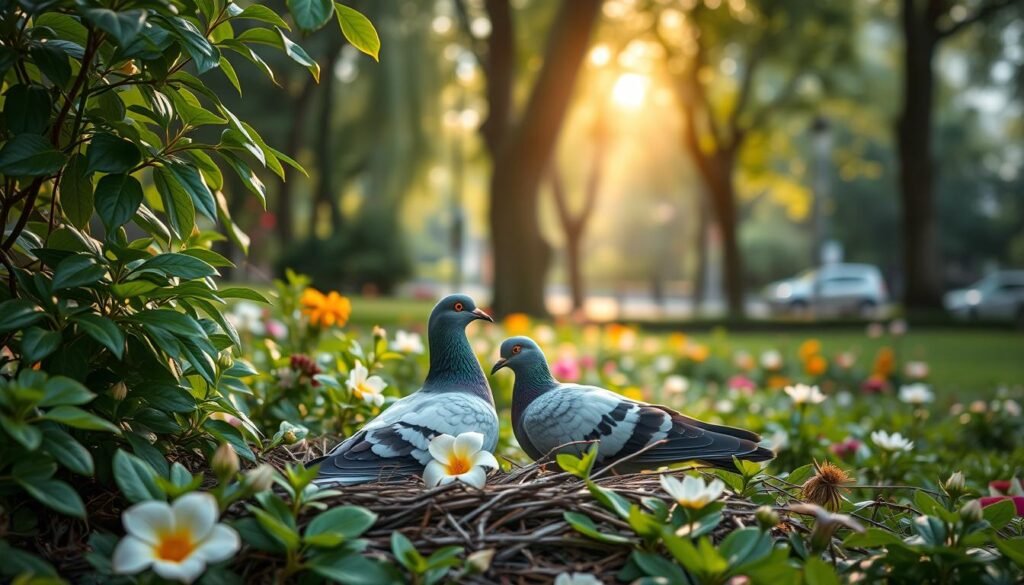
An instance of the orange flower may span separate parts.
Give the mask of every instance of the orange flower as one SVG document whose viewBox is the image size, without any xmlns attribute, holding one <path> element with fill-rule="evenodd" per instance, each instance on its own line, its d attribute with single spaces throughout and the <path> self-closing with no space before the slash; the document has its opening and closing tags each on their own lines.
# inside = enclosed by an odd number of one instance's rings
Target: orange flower
<svg viewBox="0 0 1024 585">
<path fill-rule="evenodd" d="M 821 353 L 821 343 L 816 339 L 807 339 L 798 347 L 798 355 L 801 361 L 807 362 L 807 361 Z"/>
<path fill-rule="evenodd" d="M 512 313 L 505 317 L 503 324 L 506 330 L 507 334 L 511 336 L 524 335 L 528 333 L 530 328 L 530 320 L 529 316 L 523 313 Z"/>
<path fill-rule="evenodd" d="M 701 363 L 707 360 L 710 354 L 710 350 L 706 345 L 698 344 L 693 344 L 687 347 L 687 357 L 694 362 Z"/>
<path fill-rule="evenodd" d="M 784 387 L 790 384 L 790 380 L 785 376 L 778 375 L 774 375 L 769 377 L 766 381 L 767 386 L 772 389 L 779 389 Z"/>
<path fill-rule="evenodd" d="M 807 374 L 813 376 L 821 376 L 828 370 L 828 362 L 826 358 L 820 355 L 814 355 L 805 361 L 804 367 Z"/>
<path fill-rule="evenodd" d="M 351 304 L 349 299 L 332 290 L 327 296 L 313 288 L 308 288 L 303 291 L 300 301 L 302 313 L 306 315 L 313 326 L 321 327 L 344 326 L 347 322 L 351 313 Z"/>
<path fill-rule="evenodd" d="M 885 346 L 880 349 L 876 355 L 872 371 L 873 376 L 879 378 L 887 379 L 893 374 L 895 363 L 895 356 L 892 348 Z"/>
<path fill-rule="evenodd" d="M 637 401 L 644 401 L 644 394 L 641 388 L 635 386 L 631 386 L 626 388 L 622 390 L 622 395 L 629 399 Z"/>
<path fill-rule="evenodd" d="M 687 339 L 686 335 L 680 332 L 674 332 L 669 335 L 668 340 L 669 347 L 675 352 L 682 353 L 686 346 Z"/>
</svg>

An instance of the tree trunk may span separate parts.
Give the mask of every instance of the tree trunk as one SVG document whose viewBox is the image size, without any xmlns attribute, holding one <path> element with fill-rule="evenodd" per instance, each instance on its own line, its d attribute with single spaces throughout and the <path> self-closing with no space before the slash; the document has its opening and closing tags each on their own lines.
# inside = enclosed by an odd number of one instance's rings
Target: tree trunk
<svg viewBox="0 0 1024 585">
<path fill-rule="evenodd" d="M 311 78 L 306 75 L 300 91 L 291 105 L 292 119 L 288 134 L 285 153 L 294 158 L 298 158 L 298 152 L 302 145 L 304 135 L 306 115 L 309 103 L 317 83 Z M 295 178 L 289 181 L 282 181 L 278 190 L 275 212 L 276 218 L 276 232 L 283 249 L 291 244 L 294 237 L 294 222 L 292 194 Z"/>
<path fill-rule="evenodd" d="M 722 265 L 728 317 L 740 317 L 744 315 L 744 299 L 743 264 L 738 241 L 738 222 L 735 192 L 732 175 L 735 164 L 735 151 L 727 150 L 719 152 L 712 162 L 714 167 L 713 180 L 709 182 L 709 192 L 715 221 L 720 231 L 722 247 Z"/>
<path fill-rule="evenodd" d="M 708 197 L 703 192 L 699 195 L 697 206 L 698 215 L 695 241 L 696 245 L 696 255 L 694 279 L 692 294 L 693 311 L 695 315 L 699 314 L 702 305 L 707 293 L 707 276 L 709 252 L 708 232 L 710 225 Z"/>
<path fill-rule="evenodd" d="M 490 222 L 494 268 L 493 310 L 500 315 L 518 312 L 539 316 L 547 316 L 544 300 L 544 286 L 551 253 L 549 244 L 543 239 L 539 223 L 539 186 L 551 155 L 573 90 L 575 79 L 589 43 L 590 34 L 600 9 L 601 0 L 573 0 L 563 2 L 549 35 L 544 63 L 523 114 L 515 126 L 507 130 L 506 138 L 492 155 L 494 167 L 490 187 Z M 500 123 L 500 118 L 489 123 Z"/>
<path fill-rule="evenodd" d="M 934 80 L 933 61 L 939 36 L 931 15 L 916 8 L 914 0 L 902 0 L 902 24 L 905 39 L 903 89 L 904 93 L 903 108 L 897 126 L 900 183 L 902 210 L 904 281 L 904 303 L 906 308 L 935 308 L 941 305 L 941 281 L 936 208 L 933 191 L 934 171 L 932 144 L 932 121 Z"/>
<path fill-rule="evenodd" d="M 340 37 L 331 42 L 325 56 L 323 69 L 324 73 L 320 87 L 321 100 L 319 106 L 317 127 L 316 157 L 319 176 L 309 219 L 309 234 L 314 235 L 321 206 L 328 205 L 329 233 L 334 233 L 341 228 L 341 218 L 337 201 L 338 195 L 334 186 L 334 169 L 336 165 L 334 154 L 332 137 L 334 132 L 332 122 L 335 100 L 335 91 L 336 85 L 334 71 L 341 48 Z"/>
<path fill-rule="evenodd" d="M 579 229 L 565 229 L 565 245 L 567 269 L 572 301 L 572 306 L 574 313 L 583 311 L 585 303 L 585 288 L 582 275 L 582 268 L 581 247 L 583 232 L 581 225 Z"/>
</svg>

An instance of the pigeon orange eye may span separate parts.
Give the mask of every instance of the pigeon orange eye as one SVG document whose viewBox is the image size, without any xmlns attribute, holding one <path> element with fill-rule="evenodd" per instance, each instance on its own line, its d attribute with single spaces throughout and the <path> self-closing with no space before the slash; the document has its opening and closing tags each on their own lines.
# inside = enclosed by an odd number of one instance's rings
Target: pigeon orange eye
<svg viewBox="0 0 1024 585">
<path fill-rule="evenodd" d="M 514 354 L 518 354 L 521 350 L 521 346 L 519 345 L 515 345 L 512 349 L 512 353 Z"/>
<path fill-rule="evenodd" d="M 463 303 L 461 302 L 456 302 L 454 305 L 454 310 L 458 312 L 459 312 L 463 311 L 464 307 Z"/>
</svg>

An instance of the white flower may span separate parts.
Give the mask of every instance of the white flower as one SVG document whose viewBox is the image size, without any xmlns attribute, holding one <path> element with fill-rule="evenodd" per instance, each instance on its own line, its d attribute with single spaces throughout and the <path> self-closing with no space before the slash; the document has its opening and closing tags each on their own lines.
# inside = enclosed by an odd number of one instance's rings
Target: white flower
<svg viewBox="0 0 1024 585">
<path fill-rule="evenodd" d="M 602 582 L 590 573 L 579 573 L 581 572 L 571 573 L 565 572 L 558 575 L 553 585 L 602 585 Z"/>
<path fill-rule="evenodd" d="M 1019 403 L 1012 399 L 1008 399 L 1003 401 L 1003 407 L 1006 413 L 1010 416 L 1017 417 L 1021 415 L 1021 407 Z"/>
<path fill-rule="evenodd" d="M 681 481 L 669 475 L 665 474 L 660 477 L 661 486 L 676 502 L 681 507 L 692 509 L 701 509 L 720 498 L 724 492 L 725 486 L 721 480 L 716 479 L 706 484 L 703 479 L 688 475 Z"/>
<path fill-rule="evenodd" d="M 654 363 L 654 368 L 657 373 L 666 373 L 674 369 L 675 365 L 675 361 L 670 355 L 661 354 L 656 357 Z"/>
<path fill-rule="evenodd" d="M 495 469 L 499 467 L 493 454 L 482 449 L 484 436 L 477 432 L 464 432 L 455 437 L 447 434 L 436 435 L 429 444 L 429 452 L 434 459 L 427 464 L 423 474 L 424 483 L 429 487 L 448 484 L 454 481 L 460 481 L 482 490 L 486 480 L 485 467 Z"/>
<path fill-rule="evenodd" d="M 669 394 L 681 394 L 687 391 L 689 387 L 689 381 L 685 377 L 678 375 L 671 375 L 666 377 L 663 383 L 663 390 Z"/>
<path fill-rule="evenodd" d="M 370 377 L 367 369 L 361 362 L 357 360 L 355 366 L 349 373 L 347 383 L 347 387 L 353 394 L 355 398 L 363 400 L 365 403 L 377 406 L 381 406 L 385 400 L 382 392 L 387 385 L 381 377 L 375 375 Z"/>
<path fill-rule="evenodd" d="M 122 514 L 122 522 L 127 534 L 118 544 L 114 552 L 112 562 L 114 572 L 120 574 L 135 574 L 151 567 L 156 574 L 165 579 L 190 583 L 204 573 L 207 563 L 216 563 L 232 557 L 240 548 L 239 534 L 231 527 L 218 523 L 218 507 L 216 499 L 208 493 L 192 492 L 179 497 L 172 505 L 162 501 L 147 501 L 134 505 Z"/>
<path fill-rule="evenodd" d="M 734 411 L 735 407 L 734 403 L 730 400 L 726 399 L 721 399 L 715 402 L 715 410 L 719 413 L 724 414 L 728 414 Z"/>
<path fill-rule="evenodd" d="M 395 335 L 394 348 L 399 352 L 411 354 L 420 354 L 424 353 L 424 346 L 421 336 L 415 332 L 407 332 L 402 330 L 398 330 Z"/>
<path fill-rule="evenodd" d="M 905 403 L 918 406 L 934 401 L 934 395 L 926 384 L 916 383 L 915 384 L 905 385 L 900 388 L 899 393 L 899 400 Z"/>
<path fill-rule="evenodd" d="M 875 445 L 887 451 L 909 451 L 913 449 L 914 443 L 904 437 L 899 433 L 888 434 L 887 432 L 879 430 L 872 432 L 870 436 Z"/>
<path fill-rule="evenodd" d="M 770 370 L 776 370 L 780 368 L 783 360 L 780 352 L 776 350 L 768 350 L 761 354 L 760 362 L 763 369 Z"/>
<path fill-rule="evenodd" d="M 541 323 L 534 328 L 533 335 L 537 342 L 543 345 L 552 344 L 556 339 L 556 331 L 551 327 Z"/>
<path fill-rule="evenodd" d="M 803 384 L 797 384 L 794 386 L 787 386 L 784 390 L 786 394 L 790 396 L 794 403 L 800 405 L 808 403 L 814 404 L 818 404 L 824 401 L 827 397 L 819 390 L 818 386 L 810 386 Z"/>
<path fill-rule="evenodd" d="M 908 378 L 920 380 L 926 378 L 929 373 L 929 367 L 927 363 L 922 361 L 908 361 L 904 367 L 904 373 Z"/>
<path fill-rule="evenodd" d="M 250 332 L 257 336 L 263 336 L 266 330 L 263 320 L 264 308 L 256 303 L 249 301 L 242 301 L 237 303 L 226 317 L 238 330 L 245 332 Z"/>
</svg>

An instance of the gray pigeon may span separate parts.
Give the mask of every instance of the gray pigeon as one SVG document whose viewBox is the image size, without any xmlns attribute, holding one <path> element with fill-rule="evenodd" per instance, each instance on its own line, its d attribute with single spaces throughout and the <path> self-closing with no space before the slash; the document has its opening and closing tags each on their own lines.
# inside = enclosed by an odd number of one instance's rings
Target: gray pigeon
<svg viewBox="0 0 1024 585">
<path fill-rule="evenodd" d="M 474 301 L 466 295 L 451 295 L 441 300 L 432 310 L 428 323 L 429 369 L 425 382 L 419 390 L 397 401 L 357 432 L 314 463 L 321 465 L 316 482 L 320 484 L 352 484 L 380 480 L 395 480 L 422 474 L 424 467 L 431 459 L 428 449 L 430 439 L 439 434 L 457 435 L 469 431 L 479 432 L 484 436 L 483 449 L 492 453 L 497 446 L 499 425 L 489 384 L 465 334 L 466 325 L 476 320 L 494 321 L 489 315 L 476 307 Z"/>
<path fill-rule="evenodd" d="M 542 350 L 529 337 L 514 337 L 503 341 L 500 350 L 500 359 L 493 365 L 492 374 L 507 366 L 515 372 L 511 415 L 514 434 L 524 450 L 535 461 L 558 447 L 577 441 L 599 441 L 598 463 L 615 461 L 632 454 L 653 443 L 663 442 L 615 468 L 621 472 L 648 470 L 675 463 L 693 460 L 727 469 L 735 469 L 732 457 L 753 461 L 764 461 L 773 458 L 772 452 L 757 445 L 761 438 L 751 431 L 706 423 L 683 415 L 667 407 L 634 401 L 600 387 L 560 383 L 552 376 Z M 585 446 L 575 445 L 564 450 L 580 453 Z"/>
</svg>

